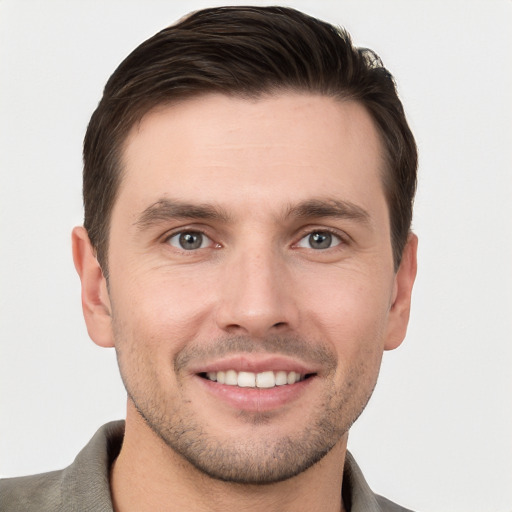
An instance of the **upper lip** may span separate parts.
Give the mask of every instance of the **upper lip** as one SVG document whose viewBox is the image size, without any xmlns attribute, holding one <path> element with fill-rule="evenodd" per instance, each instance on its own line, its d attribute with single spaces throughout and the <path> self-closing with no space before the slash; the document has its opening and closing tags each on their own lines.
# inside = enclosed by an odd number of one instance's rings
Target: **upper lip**
<svg viewBox="0 0 512 512">
<path fill-rule="evenodd" d="M 216 360 L 196 365 L 190 368 L 191 373 L 196 374 L 231 370 L 258 373 L 266 371 L 284 371 L 289 372 L 293 371 L 303 375 L 317 373 L 319 369 L 312 366 L 285 356 L 271 355 L 241 354 L 233 355 Z"/>
</svg>

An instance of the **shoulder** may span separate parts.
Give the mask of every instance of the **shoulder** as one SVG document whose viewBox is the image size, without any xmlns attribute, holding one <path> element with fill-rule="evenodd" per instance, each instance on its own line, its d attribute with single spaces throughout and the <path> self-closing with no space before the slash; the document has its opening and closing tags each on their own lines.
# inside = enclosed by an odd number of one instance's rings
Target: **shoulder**
<svg viewBox="0 0 512 512">
<path fill-rule="evenodd" d="M 375 497 L 379 505 L 382 512 L 412 512 L 411 510 L 403 507 L 393 502 L 382 496 L 376 494 Z"/>
<path fill-rule="evenodd" d="M 59 510 L 61 503 L 61 487 L 62 471 L 54 471 L 52 472 L 29 476 L 4 479 L 0 480 L 0 493 L 2 504 L 2 512 L 18 511 L 22 510 L 28 512 L 36 511 L 41 512 L 53 510 Z"/>
<path fill-rule="evenodd" d="M 362 472 L 350 452 L 346 451 L 346 455 L 343 478 L 342 494 L 345 505 L 351 512 L 413 512 L 373 492 L 364 477 Z"/>
<path fill-rule="evenodd" d="M 0 480 L 0 486 L 1 508 L 2 512 L 48 512 L 92 510 L 96 512 L 112 512 L 112 507 L 109 484 L 109 472 L 112 461 L 118 455 L 124 434 L 124 422 L 119 421 L 107 424 L 100 428 L 89 442 L 77 456 L 72 464 L 63 470 L 29 476 L 19 477 Z"/>
</svg>

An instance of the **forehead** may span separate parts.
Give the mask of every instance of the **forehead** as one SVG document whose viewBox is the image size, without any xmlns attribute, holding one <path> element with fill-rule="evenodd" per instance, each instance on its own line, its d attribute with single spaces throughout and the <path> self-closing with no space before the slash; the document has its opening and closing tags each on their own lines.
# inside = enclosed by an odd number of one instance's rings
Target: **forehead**
<svg viewBox="0 0 512 512">
<path fill-rule="evenodd" d="M 310 196 L 337 195 L 367 203 L 374 201 L 369 192 L 378 193 L 383 199 L 381 173 L 384 165 L 382 145 L 371 117 L 360 104 L 312 94 L 287 93 L 251 99 L 212 94 L 186 100 L 170 106 L 161 106 L 148 113 L 133 127 L 124 144 L 122 159 L 122 178 L 117 201 L 127 204 L 132 212 L 141 211 L 154 201 L 164 196 L 207 203 L 218 202 L 233 208 L 258 202 L 271 207 L 281 203 L 308 200 Z"/>
</svg>

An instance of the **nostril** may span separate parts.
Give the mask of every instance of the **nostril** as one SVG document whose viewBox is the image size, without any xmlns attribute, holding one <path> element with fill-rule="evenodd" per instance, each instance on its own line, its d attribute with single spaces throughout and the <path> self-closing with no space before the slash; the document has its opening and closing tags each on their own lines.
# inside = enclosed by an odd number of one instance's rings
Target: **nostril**
<svg viewBox="0 0 512 512">
<path fill-rule="evenodd" d="M 284 326 L 287 324 L 284 322 L 278 322 L 273 325 L 274 328 L 279 328 Z"/>
</svg>

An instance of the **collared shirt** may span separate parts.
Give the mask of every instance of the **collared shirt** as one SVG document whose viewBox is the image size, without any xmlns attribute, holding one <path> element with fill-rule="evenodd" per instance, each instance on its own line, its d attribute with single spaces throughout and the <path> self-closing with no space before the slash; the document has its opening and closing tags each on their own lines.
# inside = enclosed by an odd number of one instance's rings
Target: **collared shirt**
<svg viewBox="0 0 512 512">
<path fill-rule="evenodd" d="M 124 421 L 115 421 L 107 424 L 100 428 L 91 440 L 82 450 L 71 465 L 63 470 L 29 476 L 0 480 L 0 509 L 4 512 L 113 512 L 109 481 L 110 466 L 119 453 L 124 433 Z M 411 512 L 372 492 L 351 454 L 347 451 L 343 479 L 343 498 L 347 512 Z"/>
</svg>

